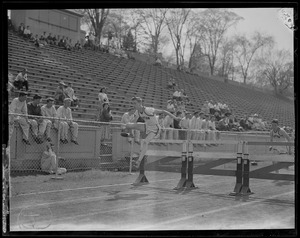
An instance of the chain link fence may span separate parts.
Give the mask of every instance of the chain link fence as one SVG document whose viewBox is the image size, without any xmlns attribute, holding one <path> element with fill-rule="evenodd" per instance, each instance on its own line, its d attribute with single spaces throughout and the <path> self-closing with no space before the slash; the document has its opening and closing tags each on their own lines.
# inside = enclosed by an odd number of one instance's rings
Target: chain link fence
<svg viewBox="0 0 300 238">
<path fill-rule="evenodd" d="M 16 174 L 49 173 L 53 172 L 53 162 L 60 168 L 64 168 L 69 171 L 96 169 L 103 169 L 107 170 L 119 168 L 123 170 L 127 167 L 129 167 L 129 163 L 122 161 L 119 164 L 112 159 L 112 151 L 111 128 L 117 126 L 117 123 L 104 123 L 92 121 L 86 121 L 74 120 L 70 121 L 56 118 L 40 117 L 25 117 L 21 114 L 10 114 L 9 119 L 9 140 L 7 150 L 9 156 L 11 174 Z"/>
</svg>

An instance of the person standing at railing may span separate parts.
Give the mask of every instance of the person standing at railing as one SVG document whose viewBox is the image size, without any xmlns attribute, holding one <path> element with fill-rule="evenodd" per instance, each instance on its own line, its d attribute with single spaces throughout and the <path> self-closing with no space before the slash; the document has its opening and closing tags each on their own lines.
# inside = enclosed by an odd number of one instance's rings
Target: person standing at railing
<svg viewBox="0 0 300 238">
<path fill-rule="evenodd" d="M 101 113 L 102 115 L 103 105 L 105 103 L 109 103 L 109 100 L 107 94 L 107 89 L 106 87 L 102 87 L 101 89 L 100 87 L 100 91 L 98 95 L 98 100 L 99 100 L 98 102 L 99 106 L 98 104 L 98 109 L 96 117 L 96 120 L 99 121 L 100 119 Z"/>
<path fill-rule="evenodd" d="M 29 129 L 30 127 L 28 122 L 27 103 L 26 105 L 27 96 L 27 92 L 20 92 L 18 98 L 14 98 L 11 103 L 9 107 L 9 113 L 23 114 L 25 116 L 14 115 L 10 115 L 9 118 L 9 138 L 10 140 L 12 133 L 13 135 L 14 127 L 14 122 L 18 122 L 22 129 L 23 134 L 23 138 L 22 140 L 24 144 L 30 145 L 30 143 L 28 139 L 29 137 Z"/>
<path fill-rule="evenodd" d="M 290 137 L 284 129 L 279 127 L 279 124 L 277 119 L 273 119 L 271 123 L 272 128 L 270 132 L 270 140 L 271 142 L 276 141 L 283 141 L 284 138 L 286 142 L 291 142 L 291 138 Z M 287 154 L 285 153 L 291 154 L 291 146 L 271 146 L 270 145 L 269 150 L 274 152 L 272 153 L 283 154 Z"/>
<path fill-rule="evenodd" d="M 46 129 L 47 125 L 47 121 L 42 118 L 38 118 L 42 116 L 41 108 L 40 104 L 41 98 L 41 96 L 37 94 L 33 96 L 33 101 L 27 104 L 29 119 L 28 121 L 31 127 L 32 132 L 34 140 L 39 144 L 43 143 L 43 141 L 42 137 L 44 136 Z M 49 142 L 49 137 L 47 139 Z M 37 116 L 39 117 L 34 117 Z"/>
<path fill-rule="evenodd" d="M 69 98 L 65 98 L 64 101 L 64 105 L 59 107 L 57 110 L 57 115 L 59 119 L 65 119 L 60 122 L 64 124 L 63 128 L 66 128 L 67 129 L 63 131 L 60 141 L 65 144 L 69 142 L 68 141 L 67 139 L 68 137 L 68 133 L 67 135 L 69 128 L 71 131 L 71 142 L 77 145 L 78 145 L 77 139 L 78 135 L 78 123 L 74 122 L 72 117 L 72 113 L 70 107 L 71 103 L 71 99 Z"/>
<path fill-rule="evenodd" d="M 110 107 L 108 103 L 103 103 L 103 107 L 102 114 L 100 116 L 100 122 L 111 122 L 113 119 L 111 112 L 111 111 Z M 101 140 L 100 138 L 101 144 L 105 145 L 107 144 L 103 144 L 104 140 L 109 140 L 110 138 L 110 125 L 105 124 L 107 125 L 101 125 Z"/>
<path fill-rule="evenodd" d="M 132 100 L 134 106 L 136 110 L 135 115 L 134 123 L 130 123 L 124 124 L 120 127 L 124 130 L 129 130 L 134 129 L 139 130 L 142 132 L 146 132 L 146 137 L 143 142 L 142 140 L 140 154 L 138 159 L 135 163 L 137 168 L 138 168 L 146 153 L 148 148 L 148 144 L 155 138 L 159 138 L 161 128 L 160 128 L 156 114 L 157 115 L 158 115 L 162 113 L 166 114 L 174 119 L 179 120 L 181 119 L 179 118 L 178 118 L 169 112 L 165 110 L 161 110 L 150 107 L 144 107 L 142 98 L 138 97 L 133 97 Z M 145 122 L 146 123 L 137 123 L 137 119 L 141 117 Z M 123 132 L 122 131 L 121 136 L 127 137 L 131 135 L 128 133 Z"/>
</svg>

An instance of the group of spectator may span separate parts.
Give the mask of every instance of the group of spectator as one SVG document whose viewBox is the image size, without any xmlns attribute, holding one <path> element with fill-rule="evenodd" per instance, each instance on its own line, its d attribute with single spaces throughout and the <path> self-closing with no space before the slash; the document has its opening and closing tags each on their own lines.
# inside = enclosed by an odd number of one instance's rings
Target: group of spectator
<svg viewBox="0 0 300 238">
<path fill-rule="evenodd" d="M 70 51 L 75 50 L 81 50 L 82 46 L 78 40 L 75 45 L 72 43 L 72 39 L 66 36 L 54 35 L 53 36 L 51 32 L 49 33 L 43 32 L 43 34 L 39 36 L 38 34 L 33 34 L 30 29 L 30 25 L 25 27 L 23 23 L 22 22 L 18 28 L 18 34 L 26 40 L 33 43 L 36 47 L 41 47 L 49 45 L 53 45 L 64 48 L 65 49 Z"/>
<path fill-rule="evenodd" d="M 130 53 L 126 53 L 124 49 L 123 51 L 122 45 L 120 48 L 112 39 L 109 46 L 107 45 L 102 44 L 102 43 L 97 36 L 96 38 L 95 36 L 91 31 L 85 38 L 85 42 L 83 46 L 84 49 L 88 49 L 105 53 L 109 53 L 120 58 L 130 59 L 134 59 L 134 58 Z"/>
<path fill-rule="evenodd" d="M 78 107 L 79 105 L 79 99 L 75 94 L 72 84 L 72 83 L 65 84 L 63 81 L 60 81 L 55 93 L 54 100 L 55 98 L 55 104 L 60 105 L 64 104 L 64 99 L 69 98 L 71 101 L 71 106 L 74 107 Z M 15 78 L 11 72 L 8 73 L 8 91 L 9 95 L 13 92 L 19 91 L 23 91 L 25 86 L 25 91 L 27 92 L 29 91 L 28 74 L 27 76 L 28 71 L 25 67 L 21 72 L 19 72 Z"/>
<path fill-rule="evenodd" d="M 79 105 L 79 99 L 75 94 L 72 83 L 65 84 L 64 81 L 60 81 L 58 86 L 55 92 L 54 99 L 55 99 L 55 103 L 59 105 L 63 103 L 64 101 L 64 99 L 69 98 L 71 101 L 71 106 L 74 107 L 78 107 Z"/>
<path fill-rule="evenodd" d="M 78 145 L 77 139 L 78 135 L 78 124 L 73 121 L 72 112 L 70 108 L 71 102 L 70 98 L 64 98 L 64 104 L 56 110 L 54 104 L 54 99 L 49 96 L 46 100 L 46 104 L 41 106 L 41 96 L 37 94 L 33 95 L 33 100 L 27 104 L 27 97 L 28 93 L 24 91 L 19 92 L 19 96 L 13 99 L 9 107 L 9 139 L 13 132 L 14 128 L 14 124 L 17 122 L 21 127 L 23 133 L 23 137 L 22 142 L 28 145 L 31 145 L 29 138 L 29 129 L 31 128 L 32 135 L 34 140 L 37 144 L 41 144 L 45 141 L 52 142 L 50 131 L 52 127 L 60 131 L 60 142 L 64 144 L 68 143 L 68 132 L 70 128 L 71 134 L 71 142 Z M 20 115 L 13 115 L 18 114 Z"/>
</svg>

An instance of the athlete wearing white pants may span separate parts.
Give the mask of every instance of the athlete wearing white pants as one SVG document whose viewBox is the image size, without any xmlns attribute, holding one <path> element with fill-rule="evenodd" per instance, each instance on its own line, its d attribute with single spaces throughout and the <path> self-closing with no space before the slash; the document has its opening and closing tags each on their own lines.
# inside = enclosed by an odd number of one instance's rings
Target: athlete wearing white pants
<svg viewBox="0 0 300 238">
<path fill-rule="evenodd" d="M 151 107 L 147 107 L 143 106 L 143 102 L 142 98 L 138 97 L 133 97 L 132 99 L 133 105 L 137 111 L 133 114 L 135 115 L 134 119 L 134 123 L 130 123 L 124 124 L 122 125 L 122 129 L 134 129 L 138 130 L 142 132 L 146 132 L 146 137 L 141 143 L 141 149 L 140 154 L 138 160 L 134 163 L 136 163 L 136 167 L 138 168 L 147 151 L 149 142 L 153 139 L 159 137 L 161 128 L 160 126 L 156 115 L 159 114 L 163 113 L 168 115 L 173 118 L 176 119 L 180 120 L 180 118 L 178 118 L 169 112 L 168 111 L 156 109 Z M 146 123 L 135 123 L 140 116 L 145 122 Z M 122 136 L 128 137 L 130 133 L 121 133 Z"/>
</svg>

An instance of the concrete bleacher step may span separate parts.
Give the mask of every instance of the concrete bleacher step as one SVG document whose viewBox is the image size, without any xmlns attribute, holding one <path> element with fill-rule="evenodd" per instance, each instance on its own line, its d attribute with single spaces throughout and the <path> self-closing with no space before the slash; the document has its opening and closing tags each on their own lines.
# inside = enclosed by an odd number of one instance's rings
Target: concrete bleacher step
<svg viewBox="0 0 300 238">
<path fill-rule="evenodd" d="M 293 105 L 287 103 L 272 96 L 268 95 L 235 85 L 230 85 L 207 77 L 191 75 L 171 69 L 160 67 L 156 67 L 137 60 L 129 60 L 121 58 L 105 53 L 86 50 L 79 52 L 70 52 L 57 47 L 46 47 L 42 49 L 35 48 L 32 44 L 9 32 L 8 36 L 9 38 L 9 69 L 15 72 L 25 67 L 30 68 L 31 71 L 32 83 L 42 90 L 47 94 L 47 85 L 51 91 L 56 88 L 55 84 L 61 80 L 68 82 L 71 81 L 76 92 L 82 99 L 83 105 L 86 110 L 80 113 L 86 113 L 87 117 L 90 116 L 88 109 L 95 106 L 92 100 L 97 100 L 98 88 L 102 85 L 109 86 L 109 99 L 111 96 L 116 111 L 121 111 L 126 108 L 122 105 L 130 102 L 130 98 L 137 94 L 145 98 L 145 102 L 165 108 L 167 99 L 169 99 L 170 95 L 167 89 L 167 82 L 170 77 L 175 78 L 180 88 L 184 88 L 190 99 L 194 105 L 188 107 L 188 110 L 199 110 L 203 104 L 205 100 L 212 100 L 228 104 L 232 108 L 234 108 L 238 116 L 242 116 L 247 113 L 260 113 L 266 119 L 273 118 L 275 114 L 284 124 L 294 124 L 293 119 L 294 112 Z"/>
</svg>

